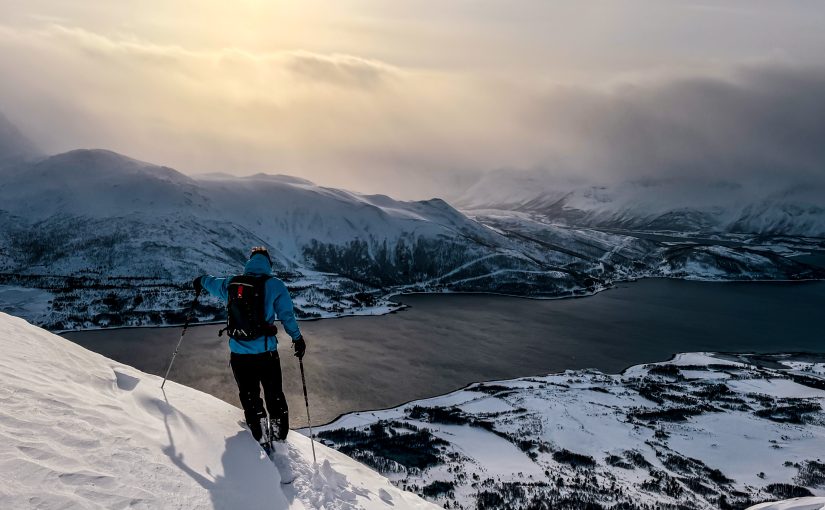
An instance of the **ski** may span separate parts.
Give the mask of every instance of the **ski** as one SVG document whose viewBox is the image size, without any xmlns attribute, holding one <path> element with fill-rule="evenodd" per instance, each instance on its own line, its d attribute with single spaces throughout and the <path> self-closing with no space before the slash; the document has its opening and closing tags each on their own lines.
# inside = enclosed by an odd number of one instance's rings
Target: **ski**
<svg viewBox="0 0 825 510">
<path fill-rule="evenodd" d="M 294 472 L 291 467 L 291 462 L 288 454 L 286 442 L 276 442 L 273 447 L 269 456 L 270 459 L 278 470 L 281 477 L 281 485 L 289 485 L 294 481 L 296 477 Z"/>
<path fill-rule="evenodd" d="M 277 440 L 278 434 L 273 421 L 267 417 L 261 419 L 261 424 L 263 435 L 260 442 L 260 446 L 278 470 L 281 478 L 281 484 L 286 485 L 290 484 L 295 480 L 295 475 L 290 465 L 290 461 L 286 442 Z"/>
</svg>

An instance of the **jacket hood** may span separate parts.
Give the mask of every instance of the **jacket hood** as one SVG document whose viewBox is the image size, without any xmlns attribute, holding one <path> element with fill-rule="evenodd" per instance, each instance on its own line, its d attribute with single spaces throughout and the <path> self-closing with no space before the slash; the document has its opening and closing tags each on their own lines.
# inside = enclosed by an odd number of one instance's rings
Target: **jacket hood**
<svg viewBox="0 0 825 510">
<path fill-rule="evenodd" d="M 247 261 L 244 268 L 244 274 L 271 274 L 272 268 L 269 262 L 265 256 L 261 254 L 256 254 Z"/>
</svg>

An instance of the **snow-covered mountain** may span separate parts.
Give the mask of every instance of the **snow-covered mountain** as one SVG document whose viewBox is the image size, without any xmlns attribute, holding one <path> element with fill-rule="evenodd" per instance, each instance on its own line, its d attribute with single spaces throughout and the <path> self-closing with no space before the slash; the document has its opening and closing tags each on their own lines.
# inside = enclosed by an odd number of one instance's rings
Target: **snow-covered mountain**
<svg viewBox="0 0 825 510">
<path fill-rule="evenodd" d="M 109 151 L 99 150 L 75 150 L 24 164 L 20 164 L 8 170 L 0 184 L 0 197 L 5 211 L 34 222 L 45 220 L 57 214 L 71 217 L 102 218 L 139 213 L 151 217 L 166 216 L 185 207 L 196 210 L 204 207 L 204 199 L 198 196 L 197 182 L 172 169 L 143 162 Z"/>
<path fill-rule="evenodd" d="M 806 279 L 823 277 L 823 272 L 786 257 L 816 246 L 785 239 L 727 239 L 723 242 L 659 239 L 560 225 L 540 214 L 516 211 L 472 211 L 470 217 L 441 200 L 407 201 L 319 186 L 298 177 L 261 174 L 240 178 L 217 174 L 192 178 L 170 168 L 146 163 L 106 150 L 77 150 L 53 156 L 19 160 L 0 171 L 0 310 L 12 311 L 55 330 L 130 325 L 179 323 L 192 297 L 190 281 L 198 274 L 236 274 L 250 246 L 269 246 L 277 271 L 293 292 L 300 317 L 327 317 L 350 313 L 381 313 L 393 308 L 385 296 L 404 291 L 443 292 L 490 292 L 541 297 L 585 295 L 608 287 L 617 280 L 650 276 L 711 279 Z M 215 320 L 223 316 L 222 304 L 204 299 L 197 311 L 200 319 Z"/>
<path fill-rule="evenodd" d="M 283 176 L 257 175 L 245 178 L 205 178 L 197 181 L 169 168 L 143 163 L 108 151 L 78 150 L 7 169 L 0 183 L 0 271 L 7 276 L 4 283 L 26 288 L 37 287 L 53 292 L 74 292 L 59 299 L 53 326 L 77 324 L 70 316 L 93 318 L 103 313 L 74 306 L 101 302 L 114 292 L 110 300 L 126 301 L 110 311 L 114 320 L 124 308 L 137 311 L 131 317 L 143 322 L 164 322 L 157 314 L 180 308 L 190 295 L 176 296 L 197 273 L 231 274 L 239 270 L 251 245 L 269 245 L 279 269 L 298 291 L 301 311 L 306 315 L 330 315 L 352 308 L 374 307 L 373 298 L 363 294 L 389 284 L 409 283 L 448 272 L 463 262 L 497 252 L 511 253 L 495 243 L 495 234 L 439 200 L 405 203 L 382 196 L 368 196 L 317 186 L 304 180 Z M 132 302 L 137 295 L 127 289 L 143 286 L 139 303 Z M 216 307 L 201 315 L 219 312 Z M 158 313 L 147 320 L 146 313 Z"/>
<path fill-rule="evenodd" d="M 451 509 L 529 508 L 626 509 L 658 508 L 723 509 L 744 508 L 758 502 L 797 497 L 825 496 L 825 465 L 821 456 L 825 445 L 825 357 L 812 355 L 721 355 L 697 353 L 677 355 L 672 361 L 631 367 L 617 376 L 590 370 L 570 370 L 559 374 L 474 384 L 444 396 L 412 402 L 389 410 L 353 413 L 317 431 L 326 443 L 378 469 L 396 484 Z"/>
<path fill-rule="evenodd" d="M 335 509 L 438 508 L 391 485 L 385 478 L 338 452 L 317 444 L 318 465 L 314 468 L 308 438 L 294 432 L 288 437 L 282 467 L 275 467 L 242 425 L 242 411 L 211 396 L 169 381 L 162 392 L 159 378 L 120 364 L 6 314 L 0 313 L 0 404 L 0 509 L 46 508 L 291 509 L 318 508 Z M 291 469 L 296 478 L 292 484 L 281 485 L 281 470 Z"/>
<path fill-rule="evenodd" d="M 320 187 L 306 180 L 288 176 L 259 174 L 244 178 L 209 177 L 196 180 L 172 169 L 135 160 L 110 151 L 98 150 L 77 150 L 46 158 L 31 164 L 22 164 L 9 171 L 0 184 L 0 200 L 5 211 L 31 222 L 39 222 L 59 214 L 65 217 L 103 219 L 136 217 L 145 221 L 157 218 L 165 220 L 171 215 L 183 215 L 199 221 L 233 223 L 248 229 L 254 229 L 280 249 L 287 259 L 301 258 L 301 248 L 313 239 L 323 239 L 333 243 L 345 243 L 356 238 L 384 238 L 410 233 L 422 236 L 436 236 L 454 232 L 472 236 L 487 237 L 485 230 L 439 200 L 420 202 L 399 202 L 384 196 L 367 196 L 336 189 Z"/>
<path fill-rule="evenodd" d="M 293 177 L 260 175 L 244 178 L 212 178 L 196 181 L 172 169 L 140 162 L 108 151 L 78 150 L 14 168 L 0 183 L 1 222 L 6 228 L 8 251 L 0 266 L 7 272 L 77 276 L 97 274 L 120 277 L 152 277 L 174 282 L 204 272 L 226 273 L 236 271 L 250 245 L 261 244 L 270 246 L 281 270 L 311 267 L 341 273 L 353 279 L 371 277 L 363 257 L 385 245 L 411 256 L 417 243 L 440 244 L 446 253 L 452 248 L 468 258 L 481 242 L 491 244 L 493 234 L 439 200 L 423 202 L 400 202 L 381 196 L 367 196 L 318 186 Z M 386 274 L 388 280 L 401 280 L 405 275 Z M 375 283 L 384 283 L 375 275 Z M 441 261 L 431 260 L 438 267 Z"/>
<path fill-rule="evenodd" d="M 36 315 L 25 316 L 56 329 L 180 322 L 180 312 L 190 301 L 189 282 L 196 274 L 234 274 L 242 265 L 249 245 L 270 246 L 278 271 L 295 293 L 299 314 L 305 317 L 331 316 L 352 311 L 375 313 L 389 309 L 381 297 L 399 291 L 480 291 L 539 296 L 581 295 L 605 288 L 618 279 L 654 276 L 724 279 L 794 279 L 819 277 L 816 271 L 789 259 L 775 245 L 709 246 L 688 240 L 677 243 L 556 225 L 525 213 L 475 211 L 472 219 L 441 200 L 406 202 L 318 186 L 299 178 L 276 175 L 256 175 L 244 178 L 210 177 L 195 180 L 174 170 L 142 162 L 103 150 L 78 150 L 10 167 L 0 182 L 0 286 L 0 302 L 5 310 L 20 313 L 20 303 L 3 297 L 20 296 L 19 289 L 41 289 Z M 202 319 L 218 319 L 222 313 L 219 303 L 207 302 L 198 311 Z"/>
<path fill-rule="evenodd" d="M 817 184 L 776 185 L 695 179 L 645 180 L 598 186 L 554 178 L 542 171 L 519 172 L 502 170 L 483 174 L 475 184 L 456 196 L 453 202 L 463 210 L 496 209 L 538 214 L 557 224 L 635 230 L 749 233 L 825 237 L 825 189 Z"/>
</svg>

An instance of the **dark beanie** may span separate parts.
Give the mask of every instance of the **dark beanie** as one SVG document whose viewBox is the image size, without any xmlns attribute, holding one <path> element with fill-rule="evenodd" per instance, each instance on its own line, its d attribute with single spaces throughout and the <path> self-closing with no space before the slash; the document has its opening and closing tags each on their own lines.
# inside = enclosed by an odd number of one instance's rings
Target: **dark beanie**
<svg viewBox="0 0 825 510">
<path fill-rule="evenodd" d="M 258 246 L 252 248 L 249 256 L 250 260 L 254 255 L 260 254 L 265 256 L 269 262 L 270 266 L 272 265 L 272 261 L 269 253 L 266 247 Z"/>
</svg>

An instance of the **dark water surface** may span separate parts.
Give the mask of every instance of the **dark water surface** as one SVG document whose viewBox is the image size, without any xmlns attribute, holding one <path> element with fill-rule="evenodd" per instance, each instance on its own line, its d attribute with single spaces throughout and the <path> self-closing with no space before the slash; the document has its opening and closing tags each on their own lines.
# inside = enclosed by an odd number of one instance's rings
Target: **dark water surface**
<svg viewBox="0 0 825 510">
<path fill-rule="evenodd" d="M 624 284 L 591 297 L 544 301 L 485 295 L 408 295 L 397 299 L 411 308 L 381 317 L 356 317 L 300 322 L 309 346 L 305 364 L 314 424 L 328 422 L 344 412 L 390 407 L 410 400 L 443 394 L 475 381 L 511 378 L 582 368 L 594 368 L 615 373 L 630 365 L 667 359 L 676 352 L 695 351 L 825 352 L 825 282 L 789 283 L 707 283 L 660 279 L 652 279 Z M 238 405 L 236 387 L 229 367 L 226 340 L 217 336 L 218 326 L 196 326 L 188 330 L 170 378 Z M 162 377 L 181 328 L 139 328 L 68 333 L 63 336 L 85 347 L 126 364 Z M 280 346 L 285 388 L 295 426 L 306 425 L 297 361 L 286 344 Z"/>
</svg>

